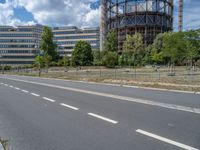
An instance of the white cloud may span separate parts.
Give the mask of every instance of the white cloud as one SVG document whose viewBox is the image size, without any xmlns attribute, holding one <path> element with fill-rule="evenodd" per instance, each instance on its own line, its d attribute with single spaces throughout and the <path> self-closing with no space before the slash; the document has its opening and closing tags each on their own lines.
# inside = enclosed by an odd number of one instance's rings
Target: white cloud
<svg viewBox="0 0 200 150">
<path fill-rule="evenodd" d="M 96 2 L 98 0 L 36 0 L 29 2 L 31 1 L 25 0 L 15 0 L 15 4 L 16 3 L 18 7 L 24 7 L 28 12 L 32 13 L 34 18 L 37 22 L 41 24 L 54 25 L 75 25 L 83 27 L 92 26 L 98 26 L 99 19 L 99 13 L 98 9 L 94 10 L 90 6 L 92 2 Z"/>
<path fill-rule="evenodd" d="M 0 25 L 9 25 L 13 26 L 18 25 L 25 25 L 23 24 L 31 25 L 36 23 L 34 21 L 30 21 L 26 22 L 22 21 L 21 20 L 16 18 L 14 14 L 15 3 L 12 2 L 14 1 L 7 0 L 6 3 L 2 4 L 1 2 L 0 5 Z"/>
<path fill-rule="evenodd" d="M 53 26 L 68 25 L 73 25 L 81 27 L 99 26 L 99 9 L 92 9 L 91 4 L 99 0 L 30 0 L 32 1 L 26 0 L 6 0 L 6 3 L 2 4 L 0 2 L 0 25 L 9 25 L 28 24 L 32 24 L 36 23 Z M 199 15 L 200 11 L 200 0 L 184 0 L 184 28 L 187 29 L 196 28 L 200 28 L 200 19 Z M 34 21 L 29 22 L 25 22 L 15 17 L 13 8 L 20 8 L 20 6 L 24 8 L 33 15 Z M 175 9 L 174 18 L 174 29 L 177 30 L 178 19 L 178 15 L 177 11 L 178 7 L 178 0 L 174 0 Z"/>
</svg>

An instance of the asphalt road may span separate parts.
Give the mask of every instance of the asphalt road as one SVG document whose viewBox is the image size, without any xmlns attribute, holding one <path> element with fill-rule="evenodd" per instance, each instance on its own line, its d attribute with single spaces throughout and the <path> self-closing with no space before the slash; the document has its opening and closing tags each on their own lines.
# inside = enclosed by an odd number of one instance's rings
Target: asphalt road
<svg viewBox="0 0 200 150">
<path fill-rule="evenodd" d="M 0 137 L 9 140 L 10 149 L 13 150 L 179 150 L 183 149 L 194 150 L 200 149 L 200 95 L 187 93 L 174 92 L 135 88 L 96 84 L 85 83 L 68 81 L 17 76 L 4 76 L 0 75 Z"/>
</svg>

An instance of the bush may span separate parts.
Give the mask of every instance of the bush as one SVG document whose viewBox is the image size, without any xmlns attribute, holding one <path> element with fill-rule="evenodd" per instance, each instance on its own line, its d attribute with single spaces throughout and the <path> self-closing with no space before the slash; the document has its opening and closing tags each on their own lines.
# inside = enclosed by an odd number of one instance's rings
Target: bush
<svg viewBox="0 0 200 150">
<path fill-rule="evenodd" d="M 200 58 L 196 63 L 196 64 L 200 69 Z"/>
<path fill-rule="evenodd" d="M 4 66 L 4 70 L 7 71 L 12 69 L 12 67 L 10 66 Z"/>
<path fill-rule="evenodd" d="M 103 56 L 103 60 L 101 61 L 103 61 L 103 65 L 105 65 L 107 67 L 111 68 L 115 67 L 118 63 L 118 54 L 115 52 L 108 52 Z"/>
</svg>

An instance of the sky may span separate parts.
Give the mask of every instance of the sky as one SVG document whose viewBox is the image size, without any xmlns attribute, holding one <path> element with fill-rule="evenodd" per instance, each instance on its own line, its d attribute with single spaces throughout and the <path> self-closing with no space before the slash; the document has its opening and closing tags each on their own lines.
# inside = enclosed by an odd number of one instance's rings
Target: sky
<svg viewBox="0 0 200 150">
<path fill-rule="evenodd" d="M 82 28 L 87 27 L 94 27 L 99 26 L 99 0 L 0 0 L 0 25 L 9 25 L 13 26 L 22 25 L 28 25 L 39 24 L 46 25 L 54 27 L 55 26 L 77 26 Z M 200 0 L 184 0 L 184 30 L 195 29 L 200 28 Z M 175 7 L 174 12 L 174 30 L 178 29 L 177 21 L 178 15 L 178 0 L 174 0 Z"/>
</svg>

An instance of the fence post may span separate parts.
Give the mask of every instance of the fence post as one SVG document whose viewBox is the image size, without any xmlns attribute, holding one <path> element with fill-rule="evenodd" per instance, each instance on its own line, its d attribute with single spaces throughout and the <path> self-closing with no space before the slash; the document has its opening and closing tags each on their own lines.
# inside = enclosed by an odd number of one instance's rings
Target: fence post
<svg viewBox="0 0 200 150">
<path fill-rule="evenodd" d="M 116 67 L 115 68 L 115 81 L 116 79 L 117 72 Z"/>
<path fill-rule="evenodd" d="M 100 79 L 102 75 L 102 71 L 100 67 L 100 73 L 99 71 L 100 75 Z"/>
</svg>

